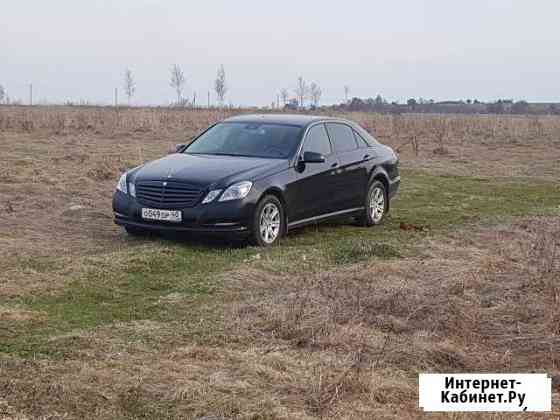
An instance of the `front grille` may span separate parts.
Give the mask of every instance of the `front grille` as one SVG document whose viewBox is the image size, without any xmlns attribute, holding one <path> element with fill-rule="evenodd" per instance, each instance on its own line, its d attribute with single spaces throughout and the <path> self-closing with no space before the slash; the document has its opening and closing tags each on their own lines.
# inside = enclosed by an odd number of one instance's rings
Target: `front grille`
<svg viewBox="0 0 560 420">
<path fill-rule="evenodd" d="M 177 181 L 143 181 L 136 184 L 136 197 L 139 202 L 146 205 L 163 207 L 168 208 L 181 208 L 192 207 L 196 205 L 202 197 L 203 191 L 195 186 Z"/>
</svg>

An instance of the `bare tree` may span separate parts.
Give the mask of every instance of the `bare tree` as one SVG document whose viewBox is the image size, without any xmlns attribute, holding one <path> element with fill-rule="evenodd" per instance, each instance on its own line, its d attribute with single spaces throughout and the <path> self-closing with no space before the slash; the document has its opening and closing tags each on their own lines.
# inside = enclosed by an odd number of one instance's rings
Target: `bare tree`
<svg viewBox="0 0 560 420">
<path fill-rule="evenodd" d="M 5 89 L 1 84 L 0 87 L 0 103 L 2 103 L 3 102 L 6 95 Z"/>
<path fill-rule="evenodd" d="M 171 69 L 171 74 L 170 85 L 175 91 L 177 95 L 177 105 L 180 105 L 182 102 L 182 95 L 184 87 L 186 80 L 183 72 L 179 65 L 174 64 Z"/>
<path fill-rule="evenodd" d="M 313 82 L 312 82 L 310 86 L 310 96 L 313 104 L 316 108 L 318 106 L 320 99 L 322 95 L 322 91 L 320 87 L 317 83 Z"/>
<path fill-rule="evenodd" d="M 226 77 L 225 70 L 223 64 L 218 68 L 215 84 L 215 89 L 219 102 L 223 105 L 224 101 L 228 88 L 226 81 Z"/>
<path fill-rule="evenodd" d="M 280 92 L 280 94 L 284 107 L 287 103 L 289 98 L 289 93 L 287 89 L 283 88 Z"/>
<path fill-rule="evenodd" d="M 295 93 L 298 99 L 299 105 L 302 109 L 304 106 L 304 102 L 308 94 L 308 88 L 306 83 L 302 76 L 299 76 L 297 86 L 295 90 Z"/>
<path fill-rule="evenodd" d="M 126 95 L 128 99 L 128 104 L 130 107 L 131 100 L 134 95 L 136 91 L 136 84 L 133 77 L 132 72 L 128 67 L 125 71 L 124 76 L 124 90 Z"/>
<path fill-rule="evenodd" d="M 345 101 L 347 104 L 349 99 L 350 87 L 347 85 L 345 85 L 344 88 L 345 97 Z"/>
</svg>

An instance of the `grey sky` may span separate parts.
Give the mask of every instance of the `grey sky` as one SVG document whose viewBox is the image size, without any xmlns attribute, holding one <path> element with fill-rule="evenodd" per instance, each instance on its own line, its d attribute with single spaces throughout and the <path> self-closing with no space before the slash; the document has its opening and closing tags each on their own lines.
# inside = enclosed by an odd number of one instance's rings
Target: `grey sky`
<svg viewBox="0 0 560 420">
<path fill-rule="evenodd" d="M 486 100 L 502 97 L 535 101 L 560 101 L 560 0 L 407 0 L 283 1 L 229 0 L 18 0 L 6 1 L 0 16 L 0 83 L 6 87 L 11 97 L 27 100 L 27 83 L 34 83 L 35 98 L 61 102 L 66 100 L 110 103 L 114 86 L 122 92 L 124 68 L 131 67 L 137 82 L 136 104 L 167 104 L 176 97 L 169 85 L 169 68 L 174 63 L 181 65 L 187 77 L 189 97 L 195 91 L 204 104 L 220 64 L 224 64 L 230 86 L 227 100 L 235 104 L 269 105 L 283 86 L 293 91 L 298 75 L 323 86 L 323 103 L 340 102 L 344 97 L 343 85 L 350 85 L 352 95 L 366 97 L 381 94 L 390 100 L 402 101 L 409 97 L 421 97 L 438 99 L 471 98 Z"/>
</svg>

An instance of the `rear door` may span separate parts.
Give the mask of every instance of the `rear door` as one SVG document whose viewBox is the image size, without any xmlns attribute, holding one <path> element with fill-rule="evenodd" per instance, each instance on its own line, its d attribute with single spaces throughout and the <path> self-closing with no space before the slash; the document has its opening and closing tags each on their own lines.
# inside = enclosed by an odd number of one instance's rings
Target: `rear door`
<svg viewBox="0 0 560 420">
<path fill-rule="evenodd" d="M 334 206 L 333 195 L 336 190 L 336 185 L 333 181 L 338 166 L 338 162 L 325 128 L 324 124 L 320 123 L 310 127 L 304 140 L 300 154 L 300 158 L 306 151 L 310 151 L 322 154 L 325 158 L 325 163 L 313 163 L 301 164 L 295 168 L 297 181 L 295 187 L 296 197 L 290 222 L 294 222 L 317 216 L 331 212 Z"/>
<path fill-rule="evenodd" d="M 326 123 L 327 130 L 337 156 L 338 162 L 338 173 L 336 177 L 337 191 L 336 210 L 344 210 L 363 206 L 367 180 L 367 168 L 364 153 L 364 149 L 360 149 L 352 128 L 344 123 Z"/>
</svg>

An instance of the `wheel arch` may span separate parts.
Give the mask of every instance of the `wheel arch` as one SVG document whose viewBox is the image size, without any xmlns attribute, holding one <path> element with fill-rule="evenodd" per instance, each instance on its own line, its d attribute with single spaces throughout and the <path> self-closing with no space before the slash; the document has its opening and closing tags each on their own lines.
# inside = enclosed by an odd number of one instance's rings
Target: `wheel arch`
<svg viewBox="0 0 560 420">
<path fill-rule="evenodd" d="M 260 202 L 264 197 L 268 195 L 272 195 L 276 197 L 280 202 L 282 204 L 284 216 L 284 229 L 286 233 L 288 229 L 287 227 L 288 225 L 288 209 L 286 200 L 283 193 L 282 189 L 276 186 L 271 186 L 262 192 L 260 196 L 258 201 Z"/>
<path fill-rule="evenodd" d="M 380 181 L 384 186 L 387 196 L 387 209 L 389 210 L 390 206 L 389 193 L 390 184 L 389 183 L 389 176 L 382 168 L 378 167 L 371 172 L 369 180 L 367 186 L 368 190 L 372 182 L 376 181 Z"/>
</svg>

